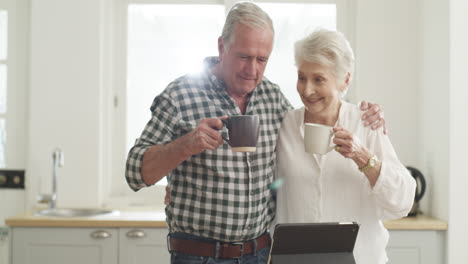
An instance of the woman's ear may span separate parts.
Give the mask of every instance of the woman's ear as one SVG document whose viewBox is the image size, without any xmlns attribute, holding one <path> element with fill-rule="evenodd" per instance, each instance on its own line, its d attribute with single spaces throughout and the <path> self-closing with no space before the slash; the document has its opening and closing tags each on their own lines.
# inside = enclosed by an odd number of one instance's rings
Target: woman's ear
<svg viewBox="0 0 468 264">
<path fill-rule="evenodd" d="M 348 90 L 348 89 L 351 79 L 349 71 L 346 75 L 345 79 L 342 85 L 339 86 L 339 92 L 341 96 L 341 98 L 344 98 Z"/>
<path fill-rule="evenodd" d="M 343 83 L 339 87 L 340 92 L 345 92 L 348 88 L 350 84 L 351 79 L 349 71 L 346 75 L 346 76 Z"/>
<path fill-rule="evenodd" d="M 350 84 L 351 79 L 350 72 L 347 72 L 345 79 L 345 88 L 347 88 Z"/>
</svg>

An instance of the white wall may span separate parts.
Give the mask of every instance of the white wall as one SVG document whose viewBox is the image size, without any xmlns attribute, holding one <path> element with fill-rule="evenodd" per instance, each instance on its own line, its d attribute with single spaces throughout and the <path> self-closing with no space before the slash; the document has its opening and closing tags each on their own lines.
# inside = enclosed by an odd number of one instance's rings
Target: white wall
<svg viewBox="0 0 468 264">
<path fill-rule="evenodd" d="M 356 86 L 358 98 L 378 103 L 383 106 L 391 140 L 400 158 L 405 165 L 417 166 L 417 150 L 414 146 L 417 141 L 419 131 L 417 106 L 419 105 L 418 96 L 418 89 L 419 83 L 417 78 L 419 70 L 417 51 L 419 47 L 419 40 L 418 36 L 419 24 L 417 20 L 418 12 L 418 1 L 396 0 L 392 1 L 380 0 L 371 1 L 359 0 L 357 9 L 356 32 Z"/>
<path fill-rule="evenodd" d="M 430 181 L 429 186 L 432 195 L 429 200 L 432 215 L 448 221 L 448 186 L 449 164 L 448 160 L 449 154 L 449 96 L 450 92 L 449 71 L 449 3 L 444 1 L 434 0 L 427 1 L 421 1 L 421 21 L 422 25 L 421 32 L 420 63 L 421 71 L 420 79 L 421 85 L 420 89 L 421 113 L 419 120 L 421 127 L 419 155 L 422 160 L 422 170 L 428 177 Z"/>
<path fill-rule="evenodd" d="M 65 154 L 65 166 L 59 170 L 58 188 L 58 206 L 97 206 L 101 203 L 100 193 L 103 164 L 102 158 L 103 130 L 103 71 L 102 22 L 102 1 L 90 0 L 33 0 L 31 4 L 31 54 L 30 63 L 31 67 L 29 141 L 28 155 L 29 195 L 29 204 L 33 205 L 37 193 L 50 193 L 51 183 L 52 150 L 56 147 L 61 147 Z"/>
<path fill-rule="evenodd" d="M 383 106 L 390 138 L 400 159 L 404 165 L 421 168 L 420 155 L 420 135 L 421 129 L 419 124 L 420 86 L 419 76 L 420 72 L 419 50 L 421 46 L 419 32 L 421 26 L 419 22 L 419 1 L 395 0 L 391 1 L 383 0 L 357 0 L 357 6 L 355 50 L 356 56 L 356 86 L 352 89 L 357 89 L 357 98 L 377 103 Z M 427 205 L 423 205 L 423 210 L 427 212 Z M 422 200 L 428 200 L 429 193 Z"/>
<path fill-rule="evenodd" d="M 468 176 L 466 172 L 468 141 L 465 137 L 468 133 L 468 119 L 466 115 L 466 99 L 468 95 L 466 84 L 468 53 L 466 49 L 468 45 L 468 33 L 465 28 L 468 22 L 465 12 L 468 8 L 468 2 L 461 0 L 442 1 L 432 0 L 421 1 L 421 19 L 422 23 L 421 38 L 422 43 L 421 48 L 421 114 L 420 119 L 421 129 L 421 152 L 423 160 L 424 170 L 433 181 L 431 185 L 433 194 L 430 200 L 431 214 L 448 222 L 449 226 L 447 240 L 447 263 L 453 264 L 466 263 L 468 256 L 466 245 L 468 215 L 466 204 L 466 186 L 468 186 Z"/>
<path fill-rule="evenodd" d="M 450 62 L 449 66 L 450 70 L 450 106 L 448 110 L 450 115 L 450 137 L 449 166 L 450 170 L 449 177 L 448 207 L 449 215 L 448 246 L 448 260 L 450 264 L 458 264 L 467 263 L 468 253 L 466 243 L 468 235 L 468 212 L 467 199 L 468 175 L 467 171 L 468 157 L 467 153 L 468 145 L 468 129 L 467 104 L 468 93 L 467 84 L 468 68 L 466 65 L 468 61 L 468 32 L 466 28 L 468 24 L 468 18 L 465 13 L 468 9 L 468 1 L 464 0 L 451 0 L 449 9 L 450 15 L 450 25 L 449 29 L 450 35 Z"/>
</svg>

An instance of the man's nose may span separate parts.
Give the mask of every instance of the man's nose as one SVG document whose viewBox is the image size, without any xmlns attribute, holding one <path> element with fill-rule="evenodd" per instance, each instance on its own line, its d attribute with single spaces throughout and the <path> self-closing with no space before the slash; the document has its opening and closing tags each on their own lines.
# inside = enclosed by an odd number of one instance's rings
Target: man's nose
<svg viewBox="0 0 468 264">
<path fill-rule="evenodd" d="M 251 75 L 256 75 L 257 71 L 257 60 L 254 58 L 252 58 L 248 60 L 244 68 L 246 73 L 250 74 Z"/>
</svg>

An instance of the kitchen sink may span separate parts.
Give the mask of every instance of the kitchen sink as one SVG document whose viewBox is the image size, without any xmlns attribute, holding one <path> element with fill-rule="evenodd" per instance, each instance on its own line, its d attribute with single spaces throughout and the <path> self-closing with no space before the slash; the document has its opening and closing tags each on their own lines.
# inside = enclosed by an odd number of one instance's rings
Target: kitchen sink
<svg viewBox="0 0 468 264">
<path fill-rule="evenodd" d="M 75 208 L 54 208 L 52 209 L 44 209 L 39 211 L 35 213 L 35 215 L 42 216 L 64 217 L 82 217 L 95 216 L 107 214 L 115 214 L 119 212 L 114 210 L 101 209 L 97 209 L 89 208 L 85 209 Z"/>
</svg>

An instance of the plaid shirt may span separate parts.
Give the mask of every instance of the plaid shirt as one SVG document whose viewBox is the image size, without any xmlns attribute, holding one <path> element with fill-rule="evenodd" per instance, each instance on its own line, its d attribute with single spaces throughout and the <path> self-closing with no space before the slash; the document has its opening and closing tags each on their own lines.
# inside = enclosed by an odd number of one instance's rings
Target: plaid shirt
<svg viewBox="0 0 468 264">
<path fill-rule="evenodd" d="M 258 237 L 266 231 L 275 214 L 275 206 L 269 186 L 272 183 L 276 157 L 275 150 L 278 133 L 284 113 L 292 108 L 276 84 L 264 79 L 252 92 L 245 115 L 259 115 L 261 129 L 256 152 L 249 153 L 233 152 L 227 143 L 212 151 L 206 150 L 199 154 L 192 156 L 177 166 L 168 176 L 168 182 L 171 192 L 171 202 L 166 208 L 167 221 L 172 232 L 182 232 L 228 242 L 244 241 Z M 135 191 L 147 186 L 142 180 L 141 167 L 144 153 L 150 146 L 167 144 L 196 128 L 202 118 L 217 118 L 223 115 L 240 115 L 241 113 L 235 102 L 227 93 L 224 83 L 215 77 L 209 69 L 218 62 L 217 58 L 209 58 L 204 61 L 207 67 L 201 75 L 187 75 L 175 80 L 159 95 L 155 98 L 151 107 L 152 115 L 141 136 L 129 152 L 126 169 L 126 178 L 129 185 Z M 222 133 L 228 132 L 223 128 Z"/>
</svg>

